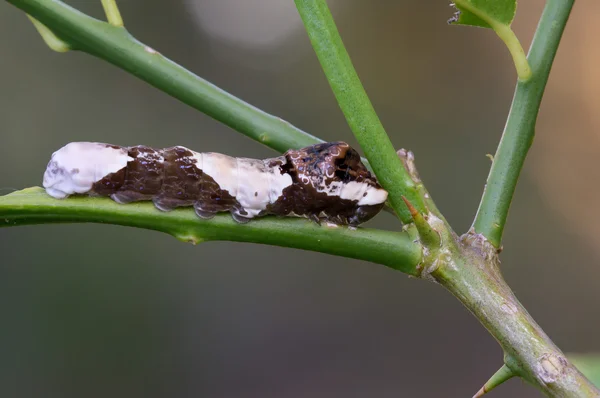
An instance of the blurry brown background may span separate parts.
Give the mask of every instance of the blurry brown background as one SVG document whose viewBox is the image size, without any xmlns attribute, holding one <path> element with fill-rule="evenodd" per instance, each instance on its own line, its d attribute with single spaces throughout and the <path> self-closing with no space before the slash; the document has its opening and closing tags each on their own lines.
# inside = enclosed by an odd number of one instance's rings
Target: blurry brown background
<svg viewBox="0 0 600 398">
<path fill-rule="evenodd" d="M 457 301 L 439 287 L 369 263 L 282 248 L 222 242 L 190 246 L 155 232 L 105 225 L 50 225 L 0 229 L 0 395 L 4 397 L 215 397 L 470 397 L 501 364 L 502 354 L 495 341 Z M 509 53 L 491 31 L 445 25 L 452 12 L 445 0 L 365 1 L 339 0 L 329 2 L 342 35 L 365 86 L 395 145 L 414 150 L 422 176 L 440 207 L 459 233 L 469 229 L 490 164 L 485 154 L 495 152 L 513 93 L 516 75 Z M 504 274 L 526 307 L 564 351 L 599 351 L 600 199 L 598 156 L 600 152 L 600 46 L 600 2 L 593 0 L 578 0 L 559 52 L 542 105 L 535 143 L 520 181 L 506 231 L 502 258 Z M 22 12 L 0 1 L 0 194 L 38 184 L 51 152 L 72 140 L 93 140 L 125 145 L 144 144 L 160 147 L 182 144 L 199 151 L 218 151 L 238 156 L 267 157 L 275 153 L 106 63 L 81 53 L 51 53 Z M 325 139 L 353 141 L 310 46 L 291 0 L 120 0 L 120 6 L 127 28 L 139 39 L 208 80 L 251 103 Z M 514 27 L 525 48 L 529 46 L 544 1 L 521 1 Z M 537 391 L 516 379 L 489 396 L 518 397 L 541 396 Z M 103 17 L 99 1 L 81 0 L 68 3 L 99 18 Z M 383 213 L 370 226 L 398 228 L 394 218 Z"/>
</svg>

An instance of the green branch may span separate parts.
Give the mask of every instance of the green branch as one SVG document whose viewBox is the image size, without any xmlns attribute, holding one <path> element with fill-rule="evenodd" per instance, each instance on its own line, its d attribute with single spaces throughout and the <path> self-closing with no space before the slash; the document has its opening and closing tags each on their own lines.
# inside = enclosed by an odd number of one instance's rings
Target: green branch
<svg viewBox="0 0 600 398">
<path fill-rule="evenodd" d="M 83 51 L 105 60 L 125 70 L 170 95 L 234 129 L 280 152 L 293 148 L 308 146 L 322 141 L 275 116 L 268 114 L 228 93 L 173 62 L 150 47 L 138 41 L 123 28 L 92 18 L 58 0 L 5 0 L 33 17 L 73 49 Z M 104 0 L 104 4 L 109 19 L 114 24 L 118 23 L 113 0 Z"/>
<path fill-rule="evenodd" d="M 488 389 L 500 383 L 512 374 L 521 377 L 551 397 L 572 398 L 585 398 L 600 397 L 600 392 L 568 359 L 544 332 L 518 300 L 504 280 L 500 272 L 497 251 L 485 238 L 478 234 L 468 233 L 455 242 L 451 242 L 452 236 L 444 236 L 447 243 L 427 271 L 438 282 L 446 288 L 466 306 L 495 338 L 504 350 L 504 362 L 506 366 L 486 383 Z"/>
<path fill-rule="evenodd" d="M 402 198 L 404 195 L 420 212 L 425 210 L 423 199 L 408 172 L 403 166 L 360 81 L 342 41 L 325 0 L 294 0 L 304 24 L 313 47 L 343 113 L 348 123 L 382 185 L 389 193 L 389 200 L 392 207 L 404 223 L 412 223 L 412 218 Z"/>
<path fill-rule="evenodd" d="M 360 228 L 354 230 L 344 227 L 333 228 L 317 225 L 313 222 L 304 219 L 266 217 L 258 221 L 252 221 L 246 224 L 237 224 L 229 214 L 222 214 L 209 221 L 199 219 L 189 207 L 166 213 L 158 211 L 151 203 L 147 202 L 120 205 L 106 198 L 74 197 L 63 200 L 58 200 L 48 196 L 42 188 L 35 187 L 16 192 L 0 197 L 0 227 L 53 223 L 105 223 L 149 229 L 167 233 L 182 241 L 196 243 L 221 240 L 258 243 L 308 250 L 369 261 L 384 265 L 412 275 L 417 275 L 416 269 L 421 260 L 422 252 L 421 248 L 406 232 L 392 232 Z"/>
<path fill-rule="evenodd" d="M 533 75 L 528 81 L 518 81 L 509 116 L 488 177 L 486 186 L 473 226 L 475 231 L 482 234 L 496 247 L 500 247 L 502 235 L 517 182 L 527 154 L 534 137 L 536 120 L 544 91 L 555 55 L 572 7 L 575 0 L 548 0 L 542 15 L 528 56 Z"/>
</svg>

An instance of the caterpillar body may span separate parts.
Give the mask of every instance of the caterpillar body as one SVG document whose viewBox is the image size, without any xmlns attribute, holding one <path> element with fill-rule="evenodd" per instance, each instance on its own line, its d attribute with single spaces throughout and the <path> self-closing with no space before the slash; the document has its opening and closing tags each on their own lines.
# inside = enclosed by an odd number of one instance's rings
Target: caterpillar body
<svg viewBox="0 0 600 398">
<path fill-rule="evenodd" d="M 209 219 L 219 212 L 230 212 L 236 222 L 244 223 L 253 218 L 268 215 L 304 217 L 320 222 L 356 226 L 374 217 L 383 207 L 388 195 L 361 161 L 359 154 L 344 142 L 323 143 L 296 150 L 289 150 L 282 156 L 261 160 L 232 157 L 217 153 L 198 153 L 181 146 L 159 149 L 142 146 L 125 147 L 93 142 L 73 142 L 54 152 L 44 174 L 43 185 L 49 195 L 61 199 L 74 194 L 84 194 L 92 196 L 107 196 L 119 203 L 151 200 L 159 210 L 168 211 L 180 206 L 192 206 L 200 218 Z"/>
</svg>

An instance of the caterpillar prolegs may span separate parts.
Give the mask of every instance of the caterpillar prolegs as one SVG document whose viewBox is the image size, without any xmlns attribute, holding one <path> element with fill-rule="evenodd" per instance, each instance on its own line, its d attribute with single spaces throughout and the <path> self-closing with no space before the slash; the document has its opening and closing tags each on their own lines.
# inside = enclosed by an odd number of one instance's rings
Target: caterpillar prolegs
<svg viewBox="0 0 600 398">
<path fill-rule="evenodd" d="M 237 222 L 244 223 L 255 217 L 267 215 L 305 217 L 318 222 L 322 221 L 342 225 L 356 226 L 374 217 L 383 207 L 388 195 L 361 161 L 359 154 L 344 142 L 323 143 L 296 150 L 289 150 L 282 156 L 261 160 L 232 157 L 216 153 L 198 153 L 181 146 L 162 149 L 155 149 L 145 146 L 122 147 L 108 144 L 87 142 L 73 142 L 54 152 L 44 174 L 43 185 L 49 195 L 61 199 L 73 194 L 84 194 L 92 196 L 108 196 L 118 203 L 151 200 L 159 210 L 168 211 L 180 206 L 193 206 L 197 215 L 204 219 L 209 219 L 219 212 L 229 211 Z"/>
</svg>

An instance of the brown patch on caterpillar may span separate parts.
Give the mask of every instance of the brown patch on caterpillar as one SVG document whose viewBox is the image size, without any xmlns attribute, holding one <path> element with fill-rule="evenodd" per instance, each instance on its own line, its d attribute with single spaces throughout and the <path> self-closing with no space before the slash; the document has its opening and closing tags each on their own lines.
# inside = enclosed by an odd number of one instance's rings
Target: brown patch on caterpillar
<svg viewBox="0 0 600 398">
<path fill-rule="evenodd" d="M 129 162 L 126 167 L 105 177 L 93 185 L 91 195 L 108 196 L 119 203 L 128 203 L 138 201 L 151 200 L 159 210 L 169 211 L 178 207 L 193 206 L 197 214 L 202 218 L 209 219 L 219 212 L 236 210 L 243 215 L 247 214 L 236 199 L 220 187 L 212 177 L 206 174 L 198 167 L 193 153 L 186 148 L 178 146 L 159 150 L 144 146 L 129 147 L 128 154 L 133 160 Z"/>
<path fill-rule="evenodd" d="M 97 182 L 93 184 L 90 192 L 90 196 L 109 196 L 119 190 L 122 186 L 124 184 L 127 167 L 124 167 L 117 172 L 109 174 Z"/>
<path fill-rule="evenodd" d="M 162 186 L 163 170 L 163 159 L 160 152 L 149 147 L 142 145 L 128 148 L 127 154 L 132 160 L 128 162 L 126 166 L 115 173 L 111 173 L 92 185 L 90 195 L 109 196 L 118 203 L 128 203 L 136 201 L 149 200 L 155 195 L 159 193 Z M 121 149 L 123 148 L 113 145 L 106 146 L 115 149 Z"/>
<path fill-rule="evenodd" d="M 157 208 L 164 211 L 168 211 L 178 207 L 193 205 L 198 199 L 202 193 L 203 172 L 196 167 L 196 161 L 193 157 L 193 153 L 186 148 L 177 146 L 162 150 L 163 162 L 163 174 L 162 185 L 159 191 L 152 199 Z"/>
<path fill-rule="evenodd" d="M 134 159 L 127 163 L 125 180 L 123 186 L 118 189 L 111 197 L 116 201 L 120 203 L 127 203 L 135 201 L 147 200 L 151 199 L 161 191 L 163 185 L 164 165 L 162 153 L 149 147 L 140 145 L 128 148 L 128 156 Z"/>
<path fill-rule="evenodd" d="M 227 190 L 222 189 L 216 181 L 210 176 L 204 173 L 203 172 L 200 188 L 201 186 L 197 199 L 194 203 L 194 207 L 198 215 L 203 214 L 202 218 L 210 218 L 219 212 L 229 211 L 242 208 L 239 203 Z"/>
</svg>

